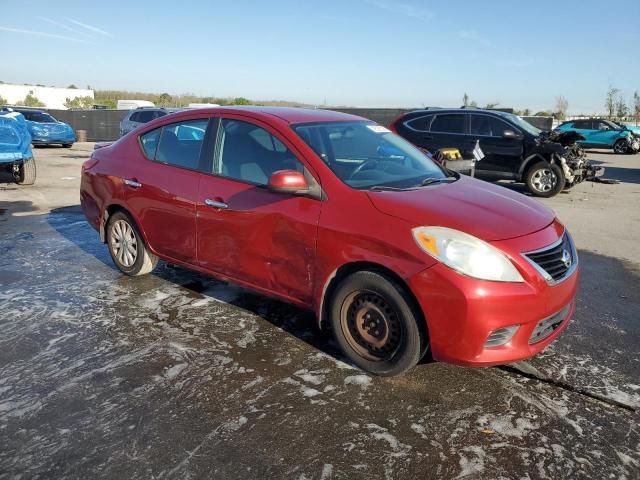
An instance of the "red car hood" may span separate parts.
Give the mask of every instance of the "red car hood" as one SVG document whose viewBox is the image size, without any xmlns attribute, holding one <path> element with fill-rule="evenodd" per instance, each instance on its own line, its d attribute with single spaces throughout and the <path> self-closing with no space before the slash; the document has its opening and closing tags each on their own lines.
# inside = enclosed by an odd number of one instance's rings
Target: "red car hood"
<svg viewBox="0 0 640 480">
<path fill-rule="evenodd" d="M 462 176 L 459 180 L 452 183 L 435 184 L 413 190 L 386 192 L 368 192 L 369 197 L 376 208 L 382 212 L 408 221 L 418 226 L 443 226 L 462 231 L 486 241 L 495 241 L 518 237 L 541 230 L 553 222 L 555 215 L 553 211 L 540 203 L 523 195 L 489 183 Z"/>
</svg>

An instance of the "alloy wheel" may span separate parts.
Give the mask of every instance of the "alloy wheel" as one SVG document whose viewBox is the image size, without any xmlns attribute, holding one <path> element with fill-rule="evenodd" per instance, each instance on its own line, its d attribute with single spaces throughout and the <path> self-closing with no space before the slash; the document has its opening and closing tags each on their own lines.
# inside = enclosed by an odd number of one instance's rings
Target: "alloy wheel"
<svg viewBox="0 0 640 480">
<path fill-rule="evenodd" d="M 123 266 L 128 268 L 133 266 L 136 261 L 138 253 L 138 246 L 135 232 L 129 223 L 123 220 L 117 220 L 113 225 L 111 232 L 110 243 L 114 255 Z"/>
<path fill-rule="evenodd" d="M 548 192 L 552 190 L 557 184 L 558 180 L 556 174 L 549 168 L 543 168 L 536 171 L 531 178 L 531 182 L 533 186 L 537 191 L 542 192 Z"/>
<path fill-rule="evenodd" d="M 620 154 L 626 153 L 627 147 L 624 141 L 619 140 L 614 144 L 614 148 L 613 149 L 615 153 Z"/>
</svg>

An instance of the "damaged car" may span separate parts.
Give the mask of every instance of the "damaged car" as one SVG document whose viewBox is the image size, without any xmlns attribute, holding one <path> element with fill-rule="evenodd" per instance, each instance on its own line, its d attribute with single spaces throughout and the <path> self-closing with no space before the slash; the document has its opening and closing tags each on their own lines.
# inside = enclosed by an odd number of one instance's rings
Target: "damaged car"
<svg viewBox="0 0 640 480">
<path fill-rule="evenodd" d="M 390 126 L 391 130 L 418 146 L 433 152 L 445 148 L 457 148 L 464 158 L 473 158 L 473 149 L 478 143 L 485 157 L 475 165 L 475 175 L 487 179 L 507 179 L 525 183 L 529 191 L 535 196 L 550 197 L 585 180 L 594 177 L 599 167 L 595 167 L 587 160 L 585 152 L 576 142 L 581 138 L 580 134 L 564 132 L 544 132 L 516 115 L 499 111 L 466 108 L 454 109 L 431 108 L 406 113 L 397 118 Z"/>
<path fill-rule="evenodd" d="M 596 119 L 580 119 L 563 122 L 555 130 L 559 132 L 575 132 L 583 136 L 577 142 L 586 148 L 611 148 L 616 154 L 634 154 L 640 152 L 640 135 L 635 127 L 628 126 L 624 124 L 603 119 L 594 118 Z"/>
<path fill-rule="evenodd" d="M 17 184 L 30 185 L 35 182 L 36 174 L 36 168 L 31 145 L 32 139 L 29 132 L 24 118 L 19 112 L 0 112 L 0 170 L 6 171 L 12 174 Z"/>
<path fill-rule="evenodd" d="M 45 145 L 61 145 L 66 148 L 70 148 L 76 141 L 76 137 L 73 128 L 68 124 L 58 120 L 50 114 L 43 111 L 30 108 L 16 107 L 7 107 L 3 110 L 17 112 L 23 115 L 26 121 L 26 125 L 32 138 L 32 142 L 34 146 Z"/>
<path fill-rule="evenodd" d="M 557 220 L 553 211 L 535 200 L 503 188 L 443 169 L 417 148 L 380 125 L 360 117 L 317 109 L 274 107 L 224 107 L 186 111 L 158 118 L 94 152 L 82 167 L 80 194 L 82 210 L 121 272 L 133 277 L 151 273 L 161 260 L 237 284 L 313 311 L 317 326 L 332 333 L 336 344 L 351 363 L 373 374 L 389 376 L 405 373 L 429 353 L 434 360 L 475 367 L 487 367 L 531 358 L 560 336 L 575 311 L 580 268 L 576 248 L 567 229 Z"/>
</svg>

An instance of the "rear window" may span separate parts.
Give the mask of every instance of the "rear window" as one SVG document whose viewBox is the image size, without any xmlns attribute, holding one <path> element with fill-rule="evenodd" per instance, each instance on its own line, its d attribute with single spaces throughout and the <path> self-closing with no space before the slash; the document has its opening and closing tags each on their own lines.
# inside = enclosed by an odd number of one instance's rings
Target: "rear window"
<svg viewBox="0 0 640 480">
<path fill-rule="evenodd" d="M 465 118 L 463 114 L 446 114 L 442 115 L 437 115 L 431 125 L 430 132 L 450 133 L 464 133 L 465 130 L 464 125 L 464 120 Z"/>
<path fill-rule="evenodd" d="M 405 125 L 414 130 L 426 132 L 430 130 L 431 122 L 433 121 L 434 115 L 428 115 L 408 120 Z"/>
</svg>

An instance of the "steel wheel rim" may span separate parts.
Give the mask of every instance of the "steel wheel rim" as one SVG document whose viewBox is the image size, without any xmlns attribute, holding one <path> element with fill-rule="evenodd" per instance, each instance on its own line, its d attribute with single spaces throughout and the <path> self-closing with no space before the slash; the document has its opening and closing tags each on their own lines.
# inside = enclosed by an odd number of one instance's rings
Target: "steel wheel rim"
<svg viewBox="0 0 640 480">
<path fill-rule="evenodd" d="M 551 169 L 547 168 L 537 170 L 532 177 L 532 184 L 537 191 L 543 192 L 547 192 L 552 190 L 556 186 L 557 182 L 557 176 Z"/>
<path fill-rule="evenodd" d="M 400 347 L 404 333 L 399 315 L 391 305 L 379 294 L 369 291 L 357 291 L 348 295 L 343 302 L 340 311 L 340 325 L 345 338 L 350 347 L 363 358 L 372 361 L 385 361 L 391 359 Z"/>
<path fill-rule="evenodd" d="M 135 232 L 129 223 L 123 220 L 118 220 L 113 225 L 111 229 L 110 243 L 112 251 L 119 263 L 128 268 L 132 267 L 135 263 L 138 255 L 138 246 Z"/>
</svg>

